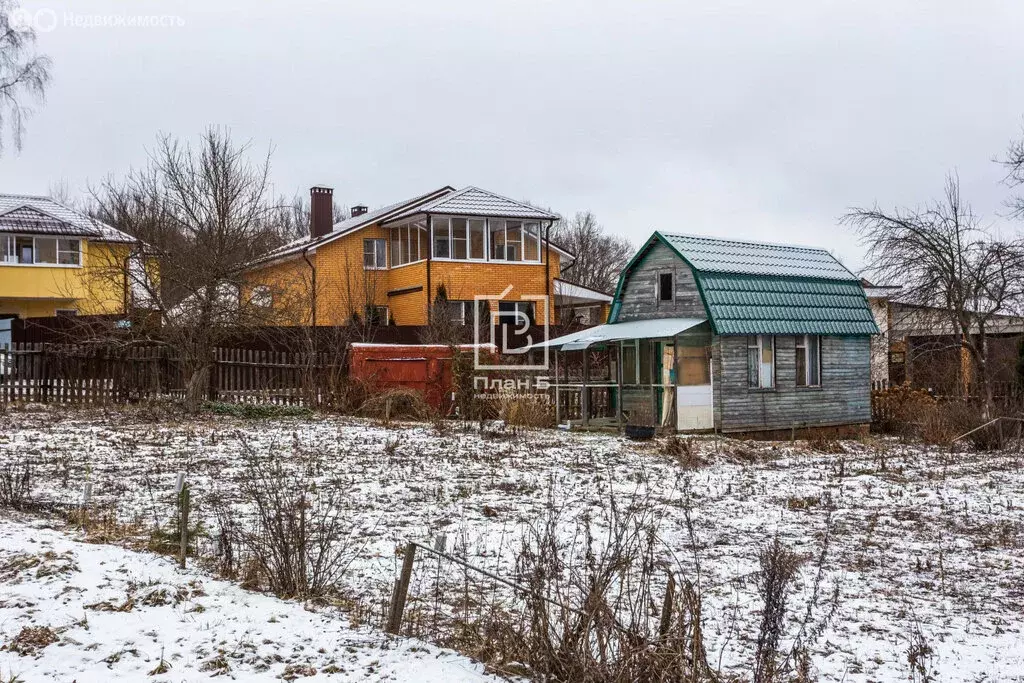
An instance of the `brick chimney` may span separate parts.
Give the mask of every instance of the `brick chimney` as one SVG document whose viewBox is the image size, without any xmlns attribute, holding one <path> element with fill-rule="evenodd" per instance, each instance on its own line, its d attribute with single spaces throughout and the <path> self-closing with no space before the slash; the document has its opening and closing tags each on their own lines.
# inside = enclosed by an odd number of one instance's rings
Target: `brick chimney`
<svg viewBox="0 0 1024 683">
<path fill-rule="evenodd" d="M 333 190 L 327 187 L 313 186 L 310 191 L 311 208 L 310 221 L 310 232 L 311 238 L 316 239 L 330 233 L 333 228 Z"/>
<path fill-rule="evenodd" d="M 351 212 L 351 217 L 357 217 L 366 214 L 368 211 L 368 206 L 360 204 L 352 207 Z"/>
</svg>

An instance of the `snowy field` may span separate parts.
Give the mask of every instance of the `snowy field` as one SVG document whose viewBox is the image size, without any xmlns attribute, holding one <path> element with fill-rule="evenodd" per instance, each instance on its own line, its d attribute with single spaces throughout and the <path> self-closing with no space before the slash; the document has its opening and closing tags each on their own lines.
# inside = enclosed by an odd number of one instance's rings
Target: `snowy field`
<svg viewBox="0 0 1024 683">
<path fill-rule="evenodd" d="M 790 636 L 796 633 L 810 603 L 815 634 L 810 647 L 815 674 L 823 681 L 911 681 L 908 652 L 913 642 L 926 642 L 931 650 L 924 664 L 937 681 L 1024 681 L 1024 459 L 1018 454 L 949 453 L 886 441 L 827 443 L 752 443 L 708 438 L 695 441 L 696 457 L 684 461 L 662 454 L 659 443 L 639 445 L 615 436 L 548 431 L 519 435 L 484 433 L 454 425 L 440 433 L 431 425 L 382 426 L 352 418 L 242 422 L 223 419 L 149 423 L 116 414 L 9 413 L 0 435 L 0 464 L 28 459 L 35 463 L 37 500 L 77 505 L 85 482 L 91 482 L 94 508 L 111 507 L 120 519 L 146 529 L 171 519 L 175 474 L 187 472 L 199 517 L 215 532 L 210 496 L 231 498 L 246 470 L 245 451 L 281 454 L 323 485 L 345 491 L 341 512 L 350 520 L 356 557 L 343 582 L 345 592 L 371 612 L 387 599 L 400 563 L 395 551 L 410 539 L 432 544 L 440 533 L 473 564 L 510 576 L 519 536 L 545 518 L 553 504 L 567 521 L 586 513 L 599 520 L 613 499 L 623 508 L 642 500 L 657 512 L 661 560 L 698 584 L 704 597 L 705 637 L 710 665 L 728 674 L 749 675 L 759 616 L 755 577 L 759 547 L 776 536 L 806 558 L 791 599 Z M 23 590 L 66 594 L 41 600 L 38 614 L 9 599 L 11 578 L 4 574 L 0 639 L 7 644 L 31 621 L 73 629 L 67 640 L 44 649 L 45 658 L 70 649 L 102 670 L 103 649 L 131 630 L 150 660 L 133 664 L 135 671 L 156 667 L 163 630 L 148 637 L 136 614 L 88 614 L 89 632 L 73 631 L 83 616 L 79 589 L 104 584 L 71 572 L 30 583 Z M 304 647 L 338 652 L 337 641 L 370 638 L 335 625 L 325 632 L 316 614 L 203 578 L 204 591 L 217 597 L 220 619 L 237 622 L 220 637 L 224 644 L 278 642 L 291 653 L 298 646 L 269 621 L 275 609 L 295 615 L 314 642 Z M 73 546 L 88 551 L 90 572 L 121 562 L 151 572 L 154 580 L 181 583 L 195 577 L 177 574 L 164 559 L 99 547 Z M 40 544 L 22 548 L 31 537 L 54 544 L 59 555 L 74 545 L 64 538 L 6 523 L 2 532 L 4 552 L 42 552 Z M 182 661 L 202 665 L 198 651 L 216 653 L 217 634 L 205 634 L 210 641 L 173 643 Z M 436 650 L 413 651 L 467 676 L 480 673 L 465 661 L 438 659 Z M 190 619 L 187 605 L 161 607 L 170 628 Z M 0 677 L 33 661 L 1 652 Z M 358 672 L 374 655 L 358 654 L 345 670 Z M 393 662 L 375 674 L 404 680 Z M 127 585 L 112 577 L 110 593 L 125 592 Z M 86 652 L 87 645 L 102 636 L 104 644 Z M 329 665 L 315 657 L 314 669 Z"/>
<path fill-rule="evenodd" d="M 0 636 L 5 647 L 0 653 L 0 681 L 76 681 L 80 683 L 120 680 L 198 681 L 217 675 L 248 681 L 311 680 L 471 682 L 497 680 L 485 675 L 481 665 L 415 640 L 389 639 L 365 629 L 355 631 L 332 609 L 314 610 L 249 591 L 193 571 L 181 571 L 168 558 L 107 545 L 85 544 L 67 534 L 19 519 L 0 519 Z"/>
</svg>

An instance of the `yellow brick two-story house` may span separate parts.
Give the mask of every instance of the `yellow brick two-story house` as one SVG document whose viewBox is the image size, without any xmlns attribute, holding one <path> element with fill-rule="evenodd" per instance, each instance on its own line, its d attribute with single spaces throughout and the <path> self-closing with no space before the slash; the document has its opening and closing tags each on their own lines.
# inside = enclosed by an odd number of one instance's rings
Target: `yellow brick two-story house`
<svg viewBox="0 0 1024 683">
<path fill-rule="evenodd" d="M 460 189 L 448 186 L 372 211 L 361 205 L 353 207 L 350 217 L 331 225 L 332 190 L 319 186 L 311 189 L 311 235 L 268 254 L 247 270 L 252 295 L 282 311 L 282 324 L 347 325 L 356 317 L 374 317 L 379 323 L 406 326 L 430 325 L 436 295 L 443 286 L 452 318 L 464 323 L 472 321 L 475 297 L 489 297 L 502 311 L 519 310 L 535 322 L 557 323 L 556 305 L 567 284 L 559 278 L 562 264 L 574 256 L 547 238 L 558 214 L 474 187 Z M 597 305 L 605 303 L 600 293 L 591 292 Z M 573 289 L 575 298 L 590 291 Z"/>
<path fill-rule="evenodd" d="M 130 287 L 126 287 L 124 277 L 111 276 L 112 269 L 132 267 L 131 258 L 137 242 L 130 236 L 47 197 L 0 194 L 0 319 L 46 317 L 69 315 L 119 314 L 126 310 L 126 297 L 131 296 Z"/>
</svg>

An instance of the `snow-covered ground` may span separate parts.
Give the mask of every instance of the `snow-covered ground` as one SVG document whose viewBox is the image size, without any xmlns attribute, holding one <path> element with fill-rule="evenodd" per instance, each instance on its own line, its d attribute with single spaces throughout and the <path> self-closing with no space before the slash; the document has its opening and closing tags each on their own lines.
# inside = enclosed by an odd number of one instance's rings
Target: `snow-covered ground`
<svg viewBox="0 0 1024 683">
<path fill-rule="evenodd" d="M 941 681 L 1024 681 L 1024 471 L 1020 454 L 954 454 L 882 440 L 819 445 L 823 453 L 804 443 L 748 443 L 708 438 L 694 442 L 704 467 L 685 467 L 651 445 L 637 445 L 615 436 L 548 431 L 512 436 L 452 427 L 440 433 L 430 425 L 381 426 L 361 420 L 331 419 L 242 422 L 219 419 L 153 424 L 112 415 L 12 413 L 5 418 L 0 441 L 0 464 L 28 458 L 35 463 L 38 499 L 69 504 L 80 502 L 83 483 L 92 482 L 93 507 L 111 506 L 123 521 L 137 521 L 142 529 L 169 522 L 176 473 L 187 472 L 199 516 L 212 531 L 217 526 L 209 502 L 213 492 L 230 499 L 246 472 L 245 447 L 258 454 L 278 452 L 322 485 L 347 492 L 340 507 L 353 529 L 357 556 L 343 582 L 345 592 L 375 610 L 388 597 L 398 566 L 396 549 L 410 539 L 429 543 L 441 533 L 475 564 L 510 576 L 519 535 L 545 517 L 553 503 L 569 521 L 588 511 L 595 520 L 614 498 L 622 507 L 643 499 L 657 510 L 663 560 L 689 578 L 696 578 L 699 561 L 709 662 L 723 671 L 743 675 L 750 670 L 759 607 L 755 579 L 758 549 L 774 535 L 807 558 L 791 600 L 793 634 L 818 583 L 812 622 L 822 627 L 810 650 L 818 676 L 832 682 L 909 680 L 908 650 L 917 631 L 934 651 L 927 663 Z M 245 618 L 256 644 L 267 638 L 268 618 Z M 0 624 L 0 636 L 6 643 L 18 630 L 9 618 Z M 817 564 L 824 544 L 827 548 L 817 583 Z M 271 599 L 238 592 L 254 603 Z M 690 543 L 687 509 L 697 545 Z M 163 559 L 147 560 L 170 571 Z M 160 608 L 181 615 L 182 608 Z"/>
<path fill-rule="evenodd" d="M 395 681 L 488 681 L 480 666 L 456 654 L 411 639 L 389 639 L 366 629 L 353 629 L 337 610 L 281 601 L 190 570 L 180 570 L 167 558 L 113 546 L 84 543 L 73 535 L 18 518 L 0 520 L 0 654 L 0 680 L 34 681 L 205 680 L 216 674 L 247 681 L 308 680 Z"/>
</svg>

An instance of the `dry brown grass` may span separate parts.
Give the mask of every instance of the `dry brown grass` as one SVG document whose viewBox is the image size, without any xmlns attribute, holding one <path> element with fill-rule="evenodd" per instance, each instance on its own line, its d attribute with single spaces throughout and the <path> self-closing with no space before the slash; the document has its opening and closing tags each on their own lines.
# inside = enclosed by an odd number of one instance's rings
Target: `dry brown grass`
<svg viewBox="0 0 1024 683">
<path fill-rule="evenodd" d="M 499 416 L 509 427 L 532 429 L 549 428 L 555 426 L 555 414 L 554 407 L 545 395 L 515 395 L 501 398 L 499 404 Z"/>
<path fill-rule="evenodd" d="M 422 421 L 429 420 L 433 415 L 434 411 L 425 401 L 421 392 L 406 388 L 392 388 L 379 393 L 365 400 L 356 412 L 360 415 L 380 420 L 386 424 L 394 420 L 413 420 Z"/>
</svg>

